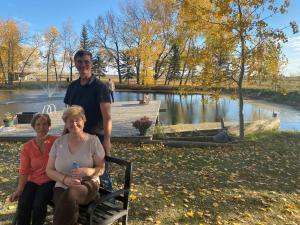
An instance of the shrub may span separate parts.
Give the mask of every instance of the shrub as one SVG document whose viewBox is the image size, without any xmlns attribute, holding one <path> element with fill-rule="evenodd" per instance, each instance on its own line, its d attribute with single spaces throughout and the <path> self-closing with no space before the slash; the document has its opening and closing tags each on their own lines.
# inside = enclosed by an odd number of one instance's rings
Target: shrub
<svg viewBox="0 0 300 225">
<path fill-rule="evenodd" d="M 147 117 L 145 116 L 133 122 L 132 123 L 133 127 L 134 127 L 139 130 L 140 134 L 141 135 L 145 135 L 146 132 L 148 128 L 152 125 L 152 121 L 148 119 L 150 118 Z"/>
<path fill-rule="evenodd" d="M 7 112 L 4 114 L 3 121 L 4 122 L 8 122 L 13 121 L 15 117 L 9 112 Z"/>
</svg>

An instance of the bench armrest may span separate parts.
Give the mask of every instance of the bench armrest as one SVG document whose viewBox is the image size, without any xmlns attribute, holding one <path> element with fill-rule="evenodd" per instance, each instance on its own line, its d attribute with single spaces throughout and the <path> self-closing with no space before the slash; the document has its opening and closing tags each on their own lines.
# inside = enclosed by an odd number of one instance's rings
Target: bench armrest
<svg viewBox="0 0 300 225">
<path fill-rule="evenodd" d="M 89 204 L 87 211 L 90 214 L 92 214 L 97 206 L 110 199 L 112 199 L 125 194 L 130 192 L 129 191 L 128 189 L 120 189 L 120 190 L 107 194 L 101 197 L 100 198 L 93 201 Z"/>
</svg>

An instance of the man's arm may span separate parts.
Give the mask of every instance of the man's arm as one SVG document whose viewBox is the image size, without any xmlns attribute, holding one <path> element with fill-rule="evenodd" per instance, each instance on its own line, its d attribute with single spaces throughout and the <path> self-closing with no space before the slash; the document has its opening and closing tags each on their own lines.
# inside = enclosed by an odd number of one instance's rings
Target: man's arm
<svg viewBox="0 0 300 225">
<path fill-rule="evenodd" d="M 103 103 L 100 103 L 100 108 L 103 118 L 103 124 L 104 134 L 103 147 L 107 156 L 110 156 L 111 147 L 110 136 L 111 138 L 112 127 L 111 110 L 111 103 L 107 102 Z"/>
</svg>

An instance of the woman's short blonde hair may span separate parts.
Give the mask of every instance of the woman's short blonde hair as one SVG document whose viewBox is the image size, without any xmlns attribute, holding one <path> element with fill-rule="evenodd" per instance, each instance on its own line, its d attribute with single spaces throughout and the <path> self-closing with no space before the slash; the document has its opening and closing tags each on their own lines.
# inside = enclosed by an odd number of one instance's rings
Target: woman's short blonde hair
<svg viewBox="0 0 300 225">
<path fill-rule="evenodd" d="M 47 122 L 48 126 L 51 126 L 51 120 L 48 114 L 38 113 L 34 115 L 31 121 L 31 125 L 34 129 L 37 120 L 40 118 L 44 118 Z"/>
<path fill-rule="evenodd" d="M 62 116 L 63 121 L 66 123 L 67 119 L 72 117 L 79 116 L 83 119 L 84 122 L 86 122 L 86 119 L 84 110 L 81 106 L 75 105 L 73 105 L 71 106 L 65 110 Z"/>
</svg>

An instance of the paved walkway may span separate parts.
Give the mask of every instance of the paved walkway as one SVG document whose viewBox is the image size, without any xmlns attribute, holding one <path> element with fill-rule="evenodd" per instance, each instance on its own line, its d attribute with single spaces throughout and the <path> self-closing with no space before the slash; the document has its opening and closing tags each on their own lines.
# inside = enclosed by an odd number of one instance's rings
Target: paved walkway
<svg viewBox="0 0 300 225">
<path fill-rule="evenodd" d="M 151 139 L 153 134 L 156 120 L 159 114 L 160 101 L 152 101 L 147 105 L 140 105 L 138 101 L 129 101 L 127 102 L 116 102 L 112 104 L 112 120 L 113 122 L 112 139 L 141 138 L 137 129 L 132 126 L 132 122 L 144 116 L 150 117 L 148 118 L 153 121 L 152 125 L 144 138 Z M 29 124 L 18 124 L 13 127 L 5 128 L 0 128 L 0 140 L 25 140 L 35 136 L 35 134 L 33 130 Z M 64 126 L 62 119 L 61 119 L 63 111 L 58 111 L 55 113 L 50 113 L 52 124 L 49 134 L 59 135 L 61 134 Z"/>
</svg>

